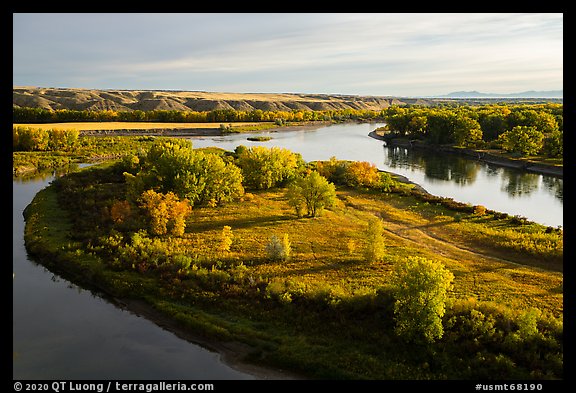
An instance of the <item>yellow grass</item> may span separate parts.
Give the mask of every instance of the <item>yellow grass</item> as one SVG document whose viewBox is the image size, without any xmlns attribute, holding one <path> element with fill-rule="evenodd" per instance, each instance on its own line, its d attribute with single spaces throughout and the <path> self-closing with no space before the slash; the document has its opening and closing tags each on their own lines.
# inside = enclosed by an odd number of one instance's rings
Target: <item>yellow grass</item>
<svg viewBox="0 0 576 393">
<path fill-rule="evenodd" d="M 154 129 L 187 129 L 210 128 L 219 128 L 221 123 L 172 123 L 150 122 L 68 122 L 66 123 L 26 123 L 28 124 L 13 123 L 14 127 L 20 126 L 41 129 L 45 130 L 50 129 L 56 129 L 60 130 L 69 129 L 75 129 L 79 131 L 88 130 L 112 130 L 129 129 L 133 130 Z M 233 126 L 247 126 L 263 124 L 262 122 L 258 123 L 254 122 L 234 122 Z"/>
</svg>

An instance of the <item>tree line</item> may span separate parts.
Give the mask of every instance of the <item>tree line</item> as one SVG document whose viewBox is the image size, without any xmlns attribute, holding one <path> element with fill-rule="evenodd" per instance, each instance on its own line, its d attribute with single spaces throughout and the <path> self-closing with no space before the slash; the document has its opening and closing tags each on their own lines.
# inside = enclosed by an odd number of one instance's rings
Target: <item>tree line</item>
<svg viewBox="0 0 576 393">
<path fill-rule="evenodd" d="M 399 136 L 434 144 L 449 144 L 463 147 L 486 148 L 497 148 L 522 155 L 543 155 L 551 157 L 561 157 L 563 153 L 563 104 L 532 104 L 498 105 L 447 107 L 410 107 L 392 106 L 382 111 L 387 125 L 386 129 L 391 136 Z"/>
<path fill-rule="evenodd" d="M 67 151 L 73 148 L 77 145 L 79 135 L 79 131 L 72 129 L 65 130 L 53 129 L 43 130 L 45 129 L 18 126 L 13 128 L 13 151 L 59 151 L 57 150 Z"/>
<path fill-rule="evenodd" d="M 319 110 L 265 111 L 260 109 L 245 111 L 230 109 L 219 109 L 207 111 L 154 110 L 146 111 L 139 110 L 129 111 L 102 110 L 98 111 L 92 110 L 82 110 L 62 109 L 52 110 L 43 108 L 23 107 L 13 106 L 13 123 L 39 123 L 62 122 L 170 122 L 181 123 L 230 122 L 267 122 L 271 121 L 284 122 L 360 120 L 378 118 L 380 111 L 352 109 L 330 110 Z"/>
</svg>

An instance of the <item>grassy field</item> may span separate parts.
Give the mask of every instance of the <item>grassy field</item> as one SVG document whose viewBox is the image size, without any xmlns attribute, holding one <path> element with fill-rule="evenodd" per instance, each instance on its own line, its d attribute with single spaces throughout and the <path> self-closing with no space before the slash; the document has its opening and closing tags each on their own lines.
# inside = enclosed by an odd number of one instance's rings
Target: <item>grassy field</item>
<svg viewBox="0 0 576 393">
<path fill-rule="evenodd" d="M 505 233 L 507 229 L 517 232 L 513 225 L 505 221 L 495 222 L 489 217 L 467 216 L 459 222 L 454 222 L 454 213 L 440 206 L 428 205 L 393 194 L 383 195 L 359 194 L 355 191 L 340 189 L 337 206 L 325 212 L 322 217 L 298 219 L 283 197 L 283 190 L 252 193 L 247 201 L 229 205 L 216 209 L 194 208 L 186 235 L 177 243 L 172 243 L 175 252 L 194 249 L 201 258 L 212 259 L 219 256 L 212 252 L 217 249 L 223 225 L 231 226 L 235 239 L 227 258 L 249 265 L 252 274 L 282 281 L 289 280 L 308 286 L 329 285 L 350 293 L 367 288 L 374 289 L 388 281 L 392 266 L 408 256 L 416 255 L 441 261 L 456 276 L 453 296 L 458 299 L 474 298 L 478 300 L 500 303 L 523 309 L 536 307 L 559 316 L 563 310 L 561 256 L 550 260 L 514 249 L 510 240 L 502 244 L 486 241 L 487 237 Z M 363 256 L 367 220 L 374 215 L 381 217 L 385 226 L 386 260 L 381 263 L 366 263 Z M 253 263 L 264 258 L 264 248 L 271 234 L 289 234 L 293 255 L 290 261 L 273 263 Z M 481 236 L 483 230 L 496 232 Z"/>
</svg>

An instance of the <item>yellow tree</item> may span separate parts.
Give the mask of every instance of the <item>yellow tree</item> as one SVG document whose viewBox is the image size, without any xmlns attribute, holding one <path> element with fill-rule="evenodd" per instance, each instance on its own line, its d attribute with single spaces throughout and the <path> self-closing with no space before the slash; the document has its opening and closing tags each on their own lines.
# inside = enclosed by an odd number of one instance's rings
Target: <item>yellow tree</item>
<svg viewBox="0 0 576 393">
<path fill-rule="evenodd" d="M 144 209 L 149 219 L 149 229 L 152 234 L 157 235 L 164 235 L 169 232 L 173 235 L 180 236 L 184 233 L 185 227 L 185 221 L 191 212 L 192 208 L 188 199 L 179 200 L 175 193 L 169 192 L 166 194 L 158 193 L 150 189 L 141 194 L 139 200 L 141 209 Z"/>
</svg>

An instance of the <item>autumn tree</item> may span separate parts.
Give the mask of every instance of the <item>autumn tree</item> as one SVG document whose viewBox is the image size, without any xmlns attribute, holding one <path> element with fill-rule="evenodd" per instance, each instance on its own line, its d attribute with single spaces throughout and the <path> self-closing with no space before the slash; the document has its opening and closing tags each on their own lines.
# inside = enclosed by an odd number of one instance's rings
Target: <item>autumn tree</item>
<svg viewBox="0 0 576 393">
<path fill-rule="evenodd" d="M 380 183 L 380 174 L 378 168 L 372 163 L 360 161 L 355 161 L 350 163 L 346 166 L 345 175 L 346 184 L 353 187 L 377 187 Z"/>
<path fill-rule="evenodd" d="M 303 165 L 303 161 L 300 155 L 289 150 L 276 147 L 269 148 L 262 146 L 257 146 L 245 149 L 242 149 L 238 155 L 237 164 L 242 170 L 245 186 L 257 189 L 268 189 L 281 184 L 289 180 L 297 175 L 299 167 Z"/>
<path fill-rule="evenodd" d="M 110 216 L 113 222 L 118 225 L 122 225 L 131 217 L 132 213 L 132 208 L 130 203 L 126 200 L 117 200 L 113 202 L 113 203 L 110 209 Z"/>
<path fill-rule="evenodd" d="M 150 233 L 157 235 L 164 235 L 169 233 L 175 236 L 181 236 L 184 232 L 186 226 L 185 221 L 192 211 L 192 207 L 187 199 L 180 200 L 174 193 L 170 192 L 165 194 L 156 192 L 150 189 L 144 192 L 139 199 L 139 207 L 144 210 L 148 220 Z"/>
<path fill-rule="evenodd" d="M 230 251 L 230 250 L 233 240 L 233 235 L 231 227 L 227 225 L 225 225 L 221 231 L 219 251 L 223 253 L 231 252 Z"/>
<path fill-rule="evenodd" d="M 304 206 L 306 208 L 308 216 L 315 217 L 319 215 L 325 207 L 329 207 L 334 203 L 336 196 L 335 186 L 317 172 L 312 170 L 308 175 L 296 178 L 294 182 L 289 185 L 286 196 L 290 205 L 295 209 L 298 216 L 301 218 Z"/>
<path fill-rule="evenodd" d="M 449 291 L 452 287 L 454 276 L 441 262 L 431 260 L 421 257 L 408 257 L 405 261 L 397 262 L 393 270 L 393 274 L 391 283 L 393 287 L 395 300 L 394 309 L 394 316 L 396 324 L 395 332 L 407 341 L 420 342 L 432 342 L 442 337 L 443 333 L 442 317 L 444 316 Z"/>
<path fill-rule="evenodd" d="M 544 136 L 542 132 L 538 131 L 535 127 L 523 126 L 515 126 L 515 127 L 499 136 L 498 140 L 501 144 L 503 149 L 510 152 L 519 154 L 524 156 L 529 155 L 536 155 L 543 149 Z"/>
</svg>

